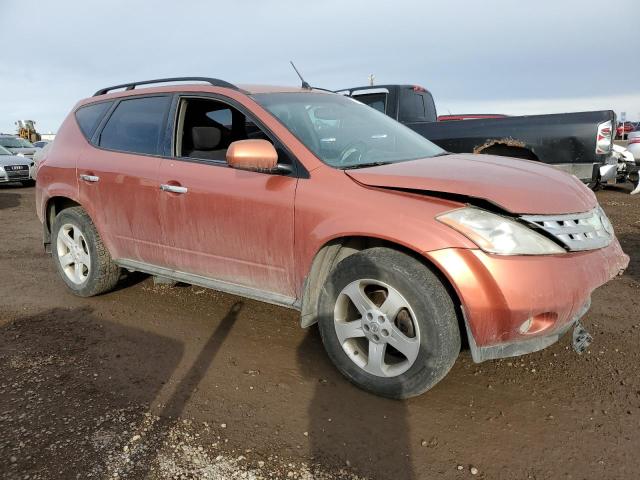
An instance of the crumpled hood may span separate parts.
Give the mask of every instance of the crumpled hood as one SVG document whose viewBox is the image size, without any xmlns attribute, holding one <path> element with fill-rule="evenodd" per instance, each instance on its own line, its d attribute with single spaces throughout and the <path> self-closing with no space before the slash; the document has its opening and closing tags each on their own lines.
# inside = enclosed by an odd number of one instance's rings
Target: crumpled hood
<svg viewBox="0 0 640 480">
<path fill-rule="evenodd" d="M 415 160 L 359 169 L 346 170 L 345 173 L 358 182 L 370 186 L 438 192 L 456 194 L 485 199 L 514 214 L 561 214 L 583 212 L 593 209 L 597 204 L 596 196 L 575 177 L 544 164 L 537 162 L 489 155 L 461 154 L 452 154 L 444 156 Z"/>
</svg>

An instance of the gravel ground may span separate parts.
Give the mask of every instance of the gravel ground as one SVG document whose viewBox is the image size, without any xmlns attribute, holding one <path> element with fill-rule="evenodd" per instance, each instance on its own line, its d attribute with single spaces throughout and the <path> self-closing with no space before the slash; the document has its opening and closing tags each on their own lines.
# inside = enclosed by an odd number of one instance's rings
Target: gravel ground
<svg viewBox="0 0 640 480">
<path fill-rule="evenodd" d="M 33 188 L 0 187 L 0 477 L 8 479 L 141 479 L 270 479 L 422 479 L 426 478 L 549 479 L 638 479 L 640 435 L 640 261 L 640 196 L 627 196 L 628 186 L 598 192 L 598 198 L 611 217 L 624 248 L 632 258 L 628 271 L 594 293 L 593 306 L 583 322 L 596 339 L 588 352 L 579 357 L 570 350 L 568 337 L 544 351 L 516 359 L 474 364 L 465 351 L 445 380 L 425 395 L 403 402 L 380 399 L 352 387 L 334 369 L 324 355 L 316 329 L 300 330 L 296 312 L 196 287 L 155 285 L 146 276 L 133 274 L 123 279 L 115 292 L 86 300 L 70 295 L 56 275 L 50 258 L 42 252 L 40 227 L 34 213 Z"/>
</svg>

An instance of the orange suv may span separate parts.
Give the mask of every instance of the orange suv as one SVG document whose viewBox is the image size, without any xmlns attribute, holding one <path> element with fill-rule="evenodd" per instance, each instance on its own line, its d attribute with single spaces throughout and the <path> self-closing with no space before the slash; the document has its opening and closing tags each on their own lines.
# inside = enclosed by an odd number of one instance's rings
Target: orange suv
<svg viewBox="0 0 640 480">
<path fill-rule="evenodd" d="M 43 224 L 45 243 L 65 284 L 78 296 L 91 296 L 110 291 L 126 269 L 228 292 L 300 310 L 302 327 L 318 323 L 325 349 L 337 368 L 354 384 L 380 395 L 400 399 L 423 393 L 442 379 L 454 364 L 464 338 L 476 362 L 532 352 L 550 345 L 573 326 L 575 348 L 584 348 L 590 339 L 578 322 L 588 309 L 592 291 L 622 271 L 629 263 L 593 193 L 574 177 L 537 162 L 471 154 L 450 154 L 381 113 L 345 96 L 308 88 L 240 87 L 215 79 L 195 77 L 139 82 L 102 89 L 77 105 L 65 120 L 37 176 L 37 213 Z M 137 88 L 143 84 L 170 83 L 174 85 Z"/>
</svg>

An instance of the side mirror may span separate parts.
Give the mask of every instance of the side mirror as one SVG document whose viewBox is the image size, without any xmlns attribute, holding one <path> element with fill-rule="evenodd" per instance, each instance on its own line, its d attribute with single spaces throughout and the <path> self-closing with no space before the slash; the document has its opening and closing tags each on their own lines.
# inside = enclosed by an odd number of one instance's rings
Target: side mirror
<svg viewBox="0 0 640 480">
<path fill-rule="evenodd" d="M 253 171 L 264 172 L 274 172 L 278 170 L 278 155 L 276 149 L 269 141 L 261 139 L 248 139 L 232 142 L 227 149 L 226 158 L 228 165 L 234 168 Z"/>
</svg>

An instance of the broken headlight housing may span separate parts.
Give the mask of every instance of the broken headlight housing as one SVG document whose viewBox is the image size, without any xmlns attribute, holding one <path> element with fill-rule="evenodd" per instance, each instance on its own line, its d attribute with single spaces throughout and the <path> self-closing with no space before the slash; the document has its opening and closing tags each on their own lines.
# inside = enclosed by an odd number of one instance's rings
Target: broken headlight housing
<svg viewBox="0 0 640 480">
<path fill-rule="evenodd" d="M 485 252 L 502 255 L 545 255 L 565 253 L 565 249 L 546 237 L 512 219 L 473 207 L 466 207 L 445 213 L 436 217 L 437 220 L 451 227 L 468 238 Z"/>
</svg>

